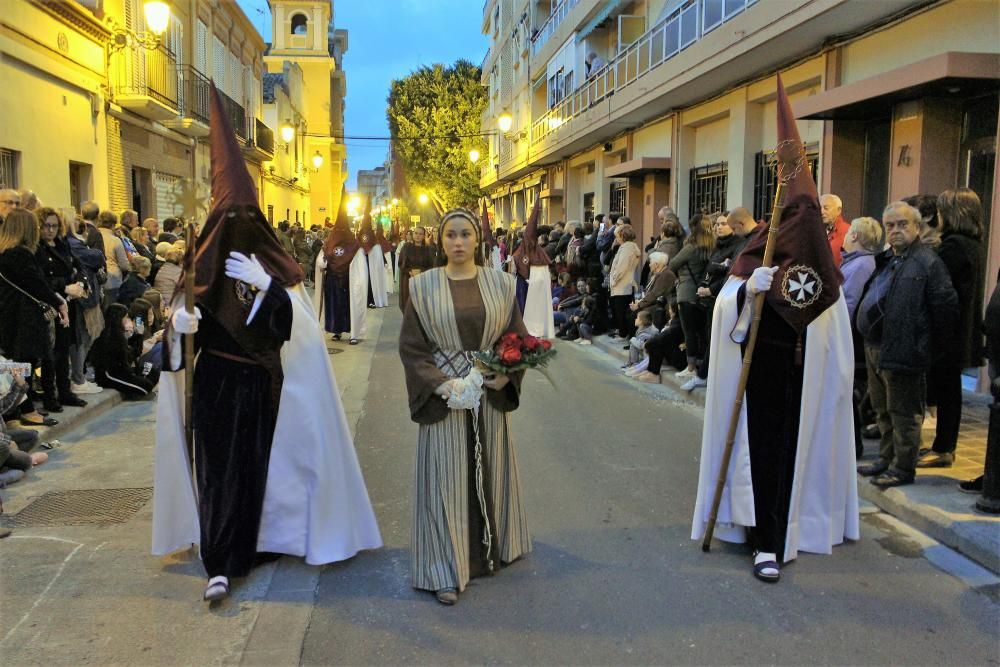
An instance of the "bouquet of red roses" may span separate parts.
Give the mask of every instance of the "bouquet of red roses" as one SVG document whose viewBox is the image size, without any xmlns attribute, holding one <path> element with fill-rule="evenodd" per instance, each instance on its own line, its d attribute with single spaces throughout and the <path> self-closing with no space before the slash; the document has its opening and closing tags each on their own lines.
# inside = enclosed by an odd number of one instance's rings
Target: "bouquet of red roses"
<svg viewBox="0 0 1000 667">
<path fill-rule="evenodd" d="M 543 372 L 548 363 L 556 353 L 550 341 L 529 335 L 525 337 L 513 332 L 503 335 L 496 345 L 490 351 L 476 352 L 472 355 L 478 363 L 487 369 L 495 372 L 507 374 L 522 370 L 537 369 Z"/>
</svg>

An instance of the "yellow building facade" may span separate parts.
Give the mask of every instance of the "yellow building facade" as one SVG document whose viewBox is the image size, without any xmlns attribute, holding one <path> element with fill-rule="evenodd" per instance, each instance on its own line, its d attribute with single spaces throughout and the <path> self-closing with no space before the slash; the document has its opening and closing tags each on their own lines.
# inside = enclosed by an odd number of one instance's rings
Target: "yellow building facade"
<svg viewBox="0 0 1000 667">
<path fill-rule="evenodd" d="M 1000 4 L 989 0 L 621 0 L 487 0 L 481 29 L 492 41 L 482 66 L 489 99 L 482 129 L 495 132 L 480 184 L 492 197 L 500 223 L 523 222 L 536 197 L 543 198 L 546 221 L 585 220 L 600 212 L 627 214 L 643 239 L 658 233 L 657 209 L 668 204 L 681 216 L 746 206 L 760 218 L 767 216 L 775 182 L 765 154 L 775 146 L 776 73 L 782 74 L 820 190 L 842 196 L 845 216 L 879 215 L 888 201 L 919 193 L 935 194 L 948 187 L 969 186 L 978 191 L 988 212 L 998 209 L 997 104 L 1000 87 Z M 1000 269 L 1000 228 L 989 225 L 990 277 Z M 512 121 L 508 132 L 496 131 L 504 115 Z"/>
</svg>

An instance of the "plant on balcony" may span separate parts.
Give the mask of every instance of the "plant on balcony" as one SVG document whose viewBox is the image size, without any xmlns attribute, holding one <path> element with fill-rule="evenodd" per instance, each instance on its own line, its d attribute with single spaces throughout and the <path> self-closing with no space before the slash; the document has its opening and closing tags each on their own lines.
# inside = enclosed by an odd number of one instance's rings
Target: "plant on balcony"
<svg viewBox="0 0 1000 667">
<path fill-rule="evenodd" d="M 486 93 L 480 82 L 481 69 L 467 60 L 460 60 L 449 66 L 438 64 L 423 67 L 403 78 L 392 82 L 387 109 L 387 115 L 396 151 L 403 163 L 410 192 L 432 190 L 446 207 L 465 205 L 474 208 L 480 194 L 478 166 L 469 161 L 469 151 L 474 148 L 487 155 L 485 139 L 479 136 L 481 119 L 487 102 Z"/>
</svg>

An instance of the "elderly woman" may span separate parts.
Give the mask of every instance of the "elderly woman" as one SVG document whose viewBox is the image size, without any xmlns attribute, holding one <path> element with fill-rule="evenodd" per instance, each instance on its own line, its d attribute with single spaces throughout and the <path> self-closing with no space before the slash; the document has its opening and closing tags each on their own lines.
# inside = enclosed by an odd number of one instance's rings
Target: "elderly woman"
<svg viewBox="0 0 1000 667">
<path fill-rule="evenodd" d="M 676 277 L 668 267 L 669 258 L 664 252 L 654 251 L 649 256 L 650 275 L 642 298 L 638 301 L 631 303 L 629 307 L 634 312 L 649 312 L 656 327 L 661 329 L 666 323 L 666 304 L 676 282 Z"/>
<path fill-rule="evenodd" d="M 983 365 L 982 305 L 984 300 L 985 250 L 982 241 L 984 215 L 979 196 L 970 188 L 946 189 L 937 199 L 938 228 L 941 234 L 938 255 L 945 266 L 958 297 L 959 317 L 949 339 L 936 342 L 940 353 L 934 361 L 927 377 L 928 397 L 937 407 L 936 433 L 931 449 L 921 455 L 916 464 L 918 468 L 948 467 L 952 465 L 957 444 L 962 408 L 961 376 L 963 369 Z"/>
<path fill-rule="evenodd" d="M 64 298 L 68 304 L 69 326 L 55 326 L 52 354 L 42 358 L 41 367 L 41 377 L 43 392 L 43 404 L 46 410 L 59 413 L 63 406 L 83 407 L 87 404 L 72 392 L 70 373 L 70 347 L 77 342 L 78 320 L 82 315 L 77 300 L 87 294 L 81 265 L 73 257 L 67 238 L 68 230 L 65 220 L 59 212 L 49 207 L 43 207 L 38 210 L 40 225 L 40 242 L 35 256 L 51 289 Z"/>
<path fill-rule="evenodd" d="M 129 236 L 137 253 L 149 260 L 151 264 L 156 260 L 156 254 L 149 244 L 149 235 L 147 229 L 140 227 L 135 227 L 129 231 Z"/>
<path fill-rule="evenodd" d="M 484 393 L 479 395 L 468 353 L 492 348 L 504 334 L 527 335 L 516 300 L 514 277 L 479 265 L 480 228 L 477 214 L 464 209 L 453 209 L 442 216 L 441 250 L 447 265 L 418 274 L 410 283 L 411 297 L 405 312 L 399 339 L 399 352 L 405 372 L 411 418 L 419 424 L 411 555 L 412 587 L 433 592 L 441 604 L 454 605 L 472 577 L 493 573 L 531 550 L 515 453 L 511 439 L 510 413 L 518 407 L 522 373 L 480 375 Z"/>
<path fill-rule="evenodd" d="M 141 255 L 135 255 L 130 260 L 130 273 L 119 290 L 117 302 L 122 304 L 128 307 L 134 299 L 140 298 L 151 286 L 148 281 L 151 270 L 151 264 L 149 260 Z"/>
<path fill-rule="evenodd" d="M 633 300 L 633 295 L 636 285 L 636 274 L 640 264 L 641 253 L 635 241 L 635 233 L 631 225 L 627 224 L 616 228 L 614 232 L 614 244 L 617 248 L 608 274 L 609 282 L 610 300 L 614 326 L 617 330 L 617 336 L 628 340 L 635 332 L 634 318 L 629 307 Z"/>
<path fill-rule="evenodd" d="M 39 242 L 39 224 L 35 214 L 25 209 L 14 209 L 9 212 L 0 228 L 0 346 L 11 360 L 32 364 L 32 371 L 53 354 L 54 335 L 50 327 L 69 327 L 69 314 L 66 299 L 52 289 L 35 257 Z M 35 411 L 33 404 L 34 396 L 20 406 L 20 422 L 25 425 L 56 425 L 55 419 L 45 418 Z"/>
<path fill-rule="evenodd" d="M 163 302 L 167 304 L 171 303 L 173 294 L 179 283 L 182 274 L 182 270 L 180 265 L 183 257 L 183 250 L 173 245 L 164 255 L 165 262 L 158 271 L 152 286 L 160 292 Z M 159 244 L 157 249 L 159 253 Z"/>
</svg>

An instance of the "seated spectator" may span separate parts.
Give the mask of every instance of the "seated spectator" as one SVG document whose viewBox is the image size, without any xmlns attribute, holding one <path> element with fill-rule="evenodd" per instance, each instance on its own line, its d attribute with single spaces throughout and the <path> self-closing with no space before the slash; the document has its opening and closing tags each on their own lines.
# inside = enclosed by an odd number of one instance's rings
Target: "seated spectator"
<svg viewBox="0 0 1000 667">
<path fill-rule="evenodd" d="M 33 431 L 24 431 L 27 437 L 18 442 L 7 429 L 5 422 L 0 418 L 0 489 L 21 479 L 27 470 L 46 461 L 49 457 L 45 452 L 29 453 L 38 439 L 37 433 Z M 8 412 L 24 400 L 28 385 L 22 371 L 0 371 L 0 413 Z"/>
<path fill-rule="evenodd" d="M 634 324 L 636 328 L 636 332 L 630 340 L 629 357 L 629 361 L 627 365 L 622 368 L 623 371 L 634 366 L 642 359 L 646 357 L 644 348 L 647 341 L 660 331 L 652 324 L 652 317 L 649 311 L 644 310 L 636 313 Z"/>
<path fill-rule="evenodd" d="M 667 303 L 676 283 L 676 275 L 668 268 L 669 258 L 665 252 L 655 251 L 649 255 L 650 276 L 641 299 L 629 305 L 633 312 L 645 312 L 649 313 L 653 321 L 661 326 L 665 325 L 667 319 L 665 316 Z"/>
<path fill-rule="evenodd" d="M 135 333 L 134 325 L 125 306 L 116 303 L 109 306 L 105 314 L 106 322 L 105 329 L 92 348 L 90 357 L 95 369 L 95 380 L 100 386 L 118 390 L 125 399 L 140 399 L 150 396 L 155 383 L 143 375 L 140 368 L 136 368 L 136 363 L 129 345 L 129 340 Z"/>
<path fill-rule="evenodd" d="M 151 264 L 149 260 L 141 255 L 136 255 L 130 260 L 131 271 L 119 290 L 117 302 L 122 304 L 128 307 L 132 301 L 142 296 L 151 287 L 148 281 L 148 277 L 151 271 Z"/>
<path fill-rule="evenodd" d="M 163 329 L 155 329 L 155 322 L 154 306 L 147 300 L 140 298 L 133 301 L 129 309 L 129 317 L 133 320 L 135 334 L 128 340 L 133 359 L 137 359 L 136 367 L 144 377 L 148 379 L 155 385 L 158 381 L 160 372 L 162 368 L 162 359 L 161 354 Z"/>
<path fill-rule="evenodd" d="M 876 258 L 876 267 L 857 308 L 856 324 L 863 339 L 868 377 L 868 392 L 876 414 L 881 438 L 878 461 L 858 466 L 859 475 L 872 477 L 871 483 L 883 489 L 913 483 L 920 444 L 924 410 L 926 374 L 941 343 L 950 339 L 959 315 L 958 299 L 944 264 L 932 249 L 920 242 L 920 212 L 902 201 L 895 201 L 884 210 L 883 219 L 890 247 Z"/>
<path fill-rule="evenodd" d="M 172 301 L 174 292 L 178 285 L 183 272 L 180 265 L 183 258 L 183 251 L 175 246 L 171 246 L 171 248 L 165 252 L 164 258 L 165 262 L 160 268 L 153 283 L 153 287 L 158 290 L 164 303 L 169 306 Z"/>
<path fill-rule="evenodd" d="M 591 345 L 594 332 L 595 325 L 598 320 L 597 305 L 595 298 L 591 296 L 587 296 L 583 300 L 581 304 L 580 312 L 572 317 L 571 321 L 575 328 L 576 341 L 582 345 Z M 567 335 L 566 339 L 574 339 Z"/>
<path fill-rule="evenodd" d="M 645 342 L 644 351 L 648 357 L 648 362 L 644 370 L 632 376 L 640 382 L 653 383 L 660 383 L 660 374 L 664 360 L 675 368 L 680 369 L 686 366 L 686 348 L 680 320 L 675 307 L 671 305 L 669 310 L 670 320 L 660 331 Z"/>
<path fill-rule="evenodd" d="M 68 301 L 52 289 L 37 261 L 36 253 L 39 242 L 39 226 L 35 213 L 19 208 L 9 212 L 0 230 L 0 347 L 12 360 L 31 364 L 33 373 L 43 360 L 50 359 L 53 354 L 53 326 L 69 326 Z M 29 400 L 24 402 L 19 409 L 21 424 L 55 426 L 56 420 L 40 415 L 32 403 L 39 398 L 29 390 Z"/>
<path fill-rule="evenodd" d="M 169 314 L 163 303 L 161 294 L 154 288 L 146 291 L 141 297 L 153 306 L 152 332 L 155 333 L 163 329 L 167 318 Z"/>
</svg>

